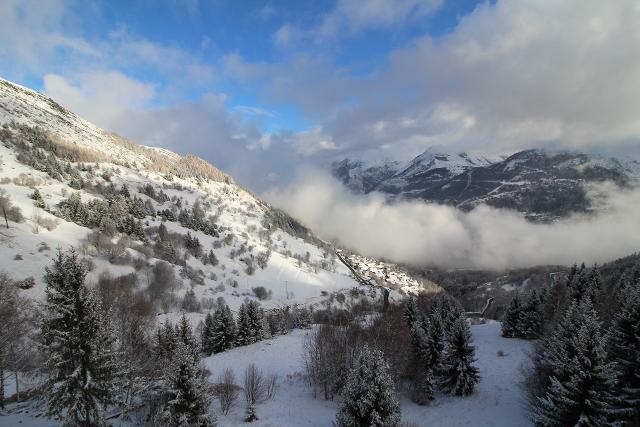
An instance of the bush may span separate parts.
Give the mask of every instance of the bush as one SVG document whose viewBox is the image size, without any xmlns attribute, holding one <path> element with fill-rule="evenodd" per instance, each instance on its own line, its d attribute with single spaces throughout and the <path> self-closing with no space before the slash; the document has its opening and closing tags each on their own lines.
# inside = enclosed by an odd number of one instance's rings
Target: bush
<svg viewBox="0 0 640 427">
<path fill-rule="evenodd" d="M 263 300 L 270 299 L 272 294 L 271 290 L 267 291 L 267 289 L 262 286 L 258 286 L 251 289 L 259 300 Z"/>
</svg>

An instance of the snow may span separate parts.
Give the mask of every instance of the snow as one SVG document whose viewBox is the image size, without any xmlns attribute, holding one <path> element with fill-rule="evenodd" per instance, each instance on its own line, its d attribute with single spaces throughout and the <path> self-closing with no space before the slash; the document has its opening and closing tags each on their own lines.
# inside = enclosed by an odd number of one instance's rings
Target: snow
<svg viewBox="0 0 640 427">
<path fill-rule="evenodd" d="M 492 322 L 485 324 L 471 326 L 481 378 L 474 393 L 467 397 L 456 397 L 437 394 L 434 402 L 428 406 L 417 406 L 403 395 L 401 399 L 402 421 L 416 425 L 427 425 L 448 427 L 469 426 L 517 427 L 531 425 L 527 417 L 523 391 L 520 385 L 520 367 L 527 359 L 530 343 L 523 340 L 501 338 L 499 322 Z M 294 330 L 290 334 L 262 341 L 252 345 L 234 349 L 203 359 L 203 364 L 211 373 L 209 380 L 214 382 L 224 369 L 234 370 L 237 384 L 241 384 L 245 368 L 253 363 L 266 375 L 277 374 L 279 379 L 279 388 L 273 399 L 257 405 L 257 413 L 260 420 L 251 424 L 257 427 L 270 426 L 332 426 L 340 404 L 339 397 L 334 401 L 326 401 L 320 397 L 314 398 L 312 390 L 303 377 L 304 367 L 302 356 L 304 340 L 309 331 Z M 226 417 L 220 413 L 218 401 L 214 401 L 212 407 L 216 413 L 219 427 L 245 426 L 243 398 L 241 394 L 236 405 Z M 0 425 L 55 426 L 55 422 L 33 418 L 34 412 L 0 416 Z M 505 356 L 498 356 L 498 350 L 502 350 Z"/>
<path fill-rule="evenodd" d="M 530 344 L 522 340 L 501 338 L 500 333 L 500 323 L 493 322 L 488 324 L 471 326 L 481 378 L 474 394 L 465 398 L 439 395 L 430 406 L 418 406 L 405 397 L 401 399 L 403 421 L 417 425 L 450 426 L 485 425 L 510 427 L 529 426 L 522 390 L 519 384 L 521 364 L 525 361 Z M 304 366 L 301 355 L 306 331 L 296 330 L 289 334 L 248 346 L 235 349 L 204 359 L 204 364 L 212 373 L 213 381 L 224 369 L 231 368 L 240 384 L 245 367 L 253 363 L 266 374 L 275 373 L 280 377 L 280 387 L 274 399 L 258 405 L 257 412 L 260 419 L 255 426 L 331 426 L 339 406 L 339 398 L 332 402 L 313 397 L 312 391 L 303 378 Z M 228 416 L 218 415 L 218 426 L 232 426 L 247 425 L 243 422 L 244 408 L 241 398 L 236 406 Z M 501 349 L 505 354 L 502 358 L 496 354 Z"/>
</svg>

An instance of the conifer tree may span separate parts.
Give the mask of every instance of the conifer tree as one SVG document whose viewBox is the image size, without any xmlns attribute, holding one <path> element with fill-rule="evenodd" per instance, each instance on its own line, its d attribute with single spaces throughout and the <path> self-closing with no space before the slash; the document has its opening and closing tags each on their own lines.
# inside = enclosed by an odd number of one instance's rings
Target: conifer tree
<svg viewBox="0 0 640 427">
<path fill-rule="evenodd" d="M 472 393 L 479 378 L 478 370 L 473 364 L 475 361 L 475 348 L 471 345 L 472 339 L 470 329 L 467 321 L 460 316 L 452 325 L 450 334 L 447 337 L 447 351 L 443 361 L 440 384 L 445 391 L 455 395 L 468 395 Z"/>
<path fill-rule="evenodd" d="M 215 417 L 209 413 L 210 401 L 206 388 L 206 384 L 199 366 L 199 360 L 193 357 L 193 350 L 179 340 L 165 379 L 165 391 L 167 398 L 167 402 L 162 413 L 162 417 L 169 426 L 189 427 L 193 426 L 200 427 L 207 427 L 215 425 Z"/>
<path fill-rule="evenodd" d="M 404 301 L 403 317 L 407 325 L 412 328 L 414 323 L 417 321 L 417 308 L 416 303 L 414 298 L 410 296 Z"/>
<path fill-rule="evenodd" d="M 380 351 L 365 346 L 359 355 L 349 373 L 346 385 L 343 394 L 344 400 L 341 408 L 337 415 L 337 424 L 342 427 L 359 427 L 363 426 L 390 427 L 397 426 L 400 422 L 400 406 L 395 389 L 395 385 L 390 374 L 388 365 Z"/>
<path fill-rule="evenodd" d="M 60 415 L 68 422 L 77 425 L 93 425 L 101 422 L 104 409 L 114 401 L 119 370 L 115 351 L 113 349 L 114 338 L 108 319 L 94 294 L 86 288 L 84 283 L 86 271 L 74 249 L 65 253 L 60 250 L 51 268 L 47 267 L 44 279 L 46 284 L 46 303 L 47 315 L 42 326 L 44 349 L 46 356 L 46 368 L 49 374 L 46 387 L 48 415 Z"/>
<path fill-rule="evenodd" d="M 517 327 L 518 337 L 529 339 L 537 338 L 542 333 L 543 323 L 544 295 L 544 291 L 540 291 L 533 289 L 527 296 L 519 316 Z"/>
<path fill-rule="evenodd" d="M 201 345 L 202 351 L 204 355 L 209 356 L 214 353 L 215 349 L 214 340 L 214 333 L 215 327 L 214 316 L 210 312 L 206 315 L 205 319 L 201 334 Z"/>
<path fill-rule="evenodd" d="M 238 328 L 237 341 L 239 345 L 246 345 L 254 343 L 265 338 L 265 329 L 264 314 L 258 303 L 252 300 L 246 300 L 240 307 L 238 315 Z"/>
<path fill-rule="evenodd" d="M 32 200 L 34 200 L 34 206 L 38 207 L 39 208 L 45 208 L 45 203 L 43 199 L 41 194 L 37 188 L 35 188 L 33 193 L 31 196 Z"/>
<path fill-rule="evenodd" d="M 501 331 L 503 337 L 511 338 L 519 336 L 519 321 L 521 317 L 522 308 L 522 304 L 518 293 L 516 293 L 510 302 L 504 314 L 502 322 L 502 327 Z"/>
<path fill-rule="evenodd" d="M 190 351 L 194 358 L 198 359 L 199 347 L 191 326 L 184 313 L 176 326 L 176 335 L 177 341 L 182 343 Z"/>
<path fill-rule="evenodd" d="M 213 352 L 218 353 L 234 347 L 236 340 L 236 327 L 234 319 L 230 309 L 227 304 L 220 304 L 216 310 L 214 317 L 214 327 L 212 332 L 213 344 Z"/>
<path fill-rule="evenodd" d="M 616 408 L 614 395 L 616 375 L 613 364 L 608 362 L 605 347 L 606 337 L 597 318 L 597 314 L 589 298 L 584 298 L 578 307 L 574 302 L 571 312 L 566 314 L 571 317 L 570 321 L 575 327 L 568 339 L 571 343 L 565 346 L 573 351 L 562 354 L 561 369 L 562 377 L 551 375 L 551 384 L 544 397 L 540 398 L 533 417 L 534 423 L 538 426 L 592 426 L 613 425 L 621 419 L 622 411 Z M 574 351 L 576 355 L 570 355 Z"/>
<path fill-rule="evenodd" d="M 410 331 L 411 335 L 414 354 L 418 369 L 416 373 L 416 378 L 414 378 L 414 389 L 413 400 L 417 403 L 423 405 L 433 399 L 433 373 L 434 367 L 431 363 L 431 344 L 426 331 L 430 329 L 428 321 L 415 321 Z"/>
<path fill-rule="evenodd" d="M 169 320 L 167 320 L 156 330 L 156 348 L 155 346 L 156 357 L 161 360 L 170 360 L 173 356 L 177 342 L 176 332 L 174 326 Z"/>
<path fill-rule="evenodd" d="M 630 425 L 640 425 L 640 279 L 636 271 L 622 278 L 622 283 L 618 291 L 616 312 L 613 321 L 610 343 L 610 356 L 618 371 L 616 394 L 620 399 L 620 408 L 629 410 Z"/>
</svg>

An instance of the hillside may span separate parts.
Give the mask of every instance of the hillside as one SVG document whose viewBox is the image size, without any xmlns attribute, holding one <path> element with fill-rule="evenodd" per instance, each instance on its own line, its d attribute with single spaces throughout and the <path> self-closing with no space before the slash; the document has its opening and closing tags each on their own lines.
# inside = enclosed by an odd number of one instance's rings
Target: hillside
<svg viewBox="0 0 640 427">
<path fill-rule="evenodd" d="M 222 296 L 234 310 L 246 297 L 259 298 L 265 307 L 317 303 L 328 295 L 356 285 L 347 268 L 336 260 L 333 246 L 317 238 L 305 227 L 284 213 L 270 206 L 235 184 L 231 177 L 200 159 L 137 145 L 96 127 L 43 95 L 0 79 L 1 166 L 0 175 L 5 202 L 21 212 L 21 216 L 0 231 L 0 256 L 7 261 L 2 266 L 17 280 L 33 277 L 35 285 L 23 293 L 41 301 L 43 297 L 42 274 L 58 248 L 78 247 L 91 267 L 89 280 L 96 284 L 104 274 L 129 277 L 142 292 L 153 287 L 157 276 L 170 274 L 170 292 L 156 301 L 156 311 L 168 314 L 184 311 L 204 312 Z M 42 199 L 37 203 L 31 198 L 37 188 Z M 166 261 L 170 271 L 157 266 Z M 190 306 L 194 295 L 197 304 Z"/>
</svg>

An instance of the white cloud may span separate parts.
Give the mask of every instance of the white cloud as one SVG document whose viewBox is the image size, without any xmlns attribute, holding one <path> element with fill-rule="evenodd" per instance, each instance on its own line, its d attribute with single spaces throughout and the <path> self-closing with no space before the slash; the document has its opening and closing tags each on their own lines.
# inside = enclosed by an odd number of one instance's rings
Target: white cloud
<svg viewBox="0 0 640 427">
<path fill-rule="evenodd" d="M 289 46 L 298 40 L 300 34 L 298 30 L 294 27 L 288 24 L 280 26 L 273 35 L 273 40 L 277 47 L 285 47 Z"/>
<path fill-rule="evenodd" d="M 464 268 L 492 268 L 497 269 L 543 265 L 571 264 L 575 262 L 602 262 L 633 253 L 640 245 L 640 218 L 637 214 L 637 208 L 640 204 L 640 189 L 625 192 L 611 186 L 600 190 L 609 195 L 607 211 L 597 216 L 576 216 L 551 224 L 533 224 L 516 212 L 481 206 L 466 214 L 451 207 L 424 203 L 417 201 L 388 204 L 382 195 L 374 194 L 360 196 L 347 192 L 343 186 L 329 177 L 316 171 L 308 171 L 287 188 L 267 193 L 267 198 L 299 218 L 322 236 L 336 241 L 363 254 L 422 266 L 429 265 Z"/>
<path fill-rule="evenodd" d="M 50 97 L 60 102 L 68 108 L 105 129 L 112 130 L 115 124 L 116 120 L 132 111 L 144 109 L 147 104 L 157 95 L 153 85 L 137 81 L 127 77 L 118 71 L 104 71 L 106 72 L 84 73 L 70 81 L 59 75 L 49 74 L 44 76 L 44 91 Z"/>
<path fill-rule="evenodd" d="M 442 5 L 442 0 L 370 0 L 365 2 L 357 0 L 338 0 L 334 9 L 322 17 L 321 24 L 311 31 L 312 35 L 317 39 L 332 38 L 344 33 L 352 34 L 371 29 L 387 29 L 400 26 L 411 20 L 423 18 L 435 12 Z"/>
</svg>

